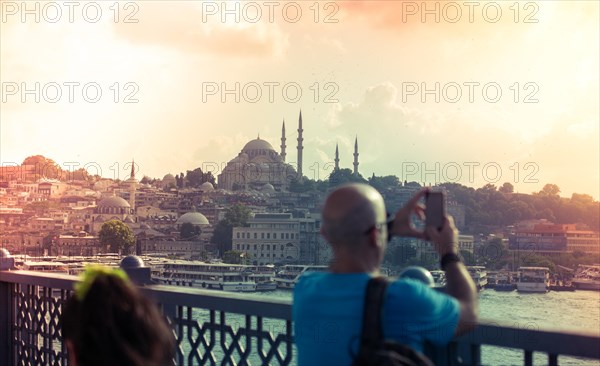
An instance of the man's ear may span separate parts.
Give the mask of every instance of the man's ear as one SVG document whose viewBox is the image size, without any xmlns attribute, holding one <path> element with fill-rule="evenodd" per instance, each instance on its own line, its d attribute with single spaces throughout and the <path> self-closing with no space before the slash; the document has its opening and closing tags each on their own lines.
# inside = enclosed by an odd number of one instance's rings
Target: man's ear
<svg viewBox="0 0 600 366">
<path fill-rule="evenodd" d="M 368 240 L 369 246 L 378 247 L 379 247 L 378 240 L 381 234 L 378 229 L 374 228 L 368 233 Z"/>
</svg>

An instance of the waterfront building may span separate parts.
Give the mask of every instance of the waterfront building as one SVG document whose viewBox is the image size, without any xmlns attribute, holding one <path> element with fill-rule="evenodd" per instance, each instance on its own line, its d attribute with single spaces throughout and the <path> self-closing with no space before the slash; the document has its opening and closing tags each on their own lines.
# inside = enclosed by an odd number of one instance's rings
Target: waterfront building
<svg viewBox="0 0 600 366">
<path fill-rule="evenodd" d="M 214 255 L 215 249 L 214 245 L 198 240 L 173 240 L 165 236 L 161 237 L 157 236 L 153 237 L 143 237 L 139 240 L 141 253 L 141 254 L 154 255 L 173 256 L 190 259 L 200 259 L 207 256 L 212 258 Z"/>
<path fill-rule="evenodd" d="M 417 257 L 423 260 L 427 259 L 431 259 L 438 260 L 439 256 L 432 243 L 424 241 L 418 241 L 417 248 Z M 458 239 L 458 245 L 459 251 L 465 251 L 473 254 L 474 250 L 474 235 L 459 234 Z"/>
<path fill-rule="evenodd" d="M 100 246 L 99 238 L 84 231 L 81 231 L 76 234 L 68 234 L 60 235 L 55 239 L 53 240 L 51 248 L 51 255 L 64 256 L 92 256 L 106 251 Z"/>
<path fill-rule="evenodd" d="M 273 264 L 302 262 L 313 263 L 319 260 L 318 240 L 320 225 L 320 220 L 314 217 L 302 218 L 294 218 L 291 213 L 264 213 L 256 215 L 248 221 L 248 227 L 233 227 L 232 249 L 243 252 L 248 253 L 253 264 Z M 321 255 L 326 257 L 326 252 Z"/>
<path fill-rule="evenodd" d="M 282 214 L 256 214 L 253 218 L 248 221 L 248 227 L 234 227 L 232 235 L 232 249 L 247 253 L 250 259 L 253 264 L 272 264 L 284 262 L 297 261 L 300 257 L 300 244 L 299 223 L 297 219 L 293 219 L 291 214 L 286 213 Z"/>
<path fill-rule="evenodd" d="M 536 221 L 534 222 L 524 222 L 518 225 L 513 234 L 509 236 L 509 250 L 516 252 L 534 252 L 539 255 L 552 256 L 578 251 L 586 253 L 593 253 L 598 254 L 600 251 L 599 233 L 585 228 L 580 228 L 575 224 L 556 224 L 546 221 Z"/>
</svg>

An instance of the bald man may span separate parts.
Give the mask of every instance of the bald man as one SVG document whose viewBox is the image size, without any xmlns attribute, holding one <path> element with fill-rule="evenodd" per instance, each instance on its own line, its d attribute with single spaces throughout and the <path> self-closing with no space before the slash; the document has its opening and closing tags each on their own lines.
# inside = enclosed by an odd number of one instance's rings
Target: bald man
<svg viewBox="0 0 600 366">
<path fill-rule="evenodd" d="M 331 246 L 334 258 L 328 271 L 308 273 L 301 277 L 294 290 L 293 318 L 295 329 L 295 339 L 298 351 L 298 365 L 350 365 L 359 348 L 366 286 L 371 277 L 378 274 L 388 239 L 385 204 L 379 192 L 370 186 L 363 184 L 350 184 L 337 189 L 329 194 L 323 207 L 321 233 Z M 469 331 L 477 321 L 477 298 L 475 286 L 466 269 L 457 256 L 458 233 L 451 217 L 445 217 L 443 229 L 428 227 L 422 232 L 413 227 L 411 216 L 415 215 L 424 221 L 424 208 L 419 202 L 427 190 L 421 190 L 396 213 L 390 234 L 430 240 L 440 255 L 442 266 L 446 273 L 448 295 L 440 293 L 413 279 L 400 279 L 391 283 L 387 291 L 382 314 L 384 336 L 421 351 L 425 340 L 438 344 L 445 344 L 456 335 Z"/>
</svg>

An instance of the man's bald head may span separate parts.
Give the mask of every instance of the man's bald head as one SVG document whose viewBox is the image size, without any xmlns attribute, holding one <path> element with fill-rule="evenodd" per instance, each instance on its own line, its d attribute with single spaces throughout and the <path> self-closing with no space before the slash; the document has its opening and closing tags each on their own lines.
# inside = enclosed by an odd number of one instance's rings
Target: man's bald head
<svg viewBox="0 0 600 366">
<path fill-rule="evenodd" d="M 371 186 L 364 184 L 351 184 L 340 187 L 329 194 L 325 201 L 322 213 L 323 221 L 323 226 L 322 231 L 327 240 L 332 244 L 336 245 L 343 244 L 355 244 L 361 241 L 364 237 L 365 232 L 376 224 L 385 222 L 386 217 L 384 201 L 379 192 Z"/>
</svg>

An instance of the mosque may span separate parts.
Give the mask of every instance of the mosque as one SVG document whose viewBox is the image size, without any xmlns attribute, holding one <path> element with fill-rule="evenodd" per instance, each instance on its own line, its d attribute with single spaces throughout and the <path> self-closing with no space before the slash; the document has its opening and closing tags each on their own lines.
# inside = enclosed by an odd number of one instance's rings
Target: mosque
<svg viewBox="0 0 600 366">
<path fill-rule="evenodd" d="M 226 166 L 218 177 L 218 188 L 228 190 L 247 190 L 251 189 L 265 192 L 280 191 L 287 191 L 290 183 L 293 179 L 302 180 L 303 176 L 302 168 L 303 160 L 303 140 L 302 113 L 300 110 L 297 133 L 297 159 L 296 166 L 286 162 L 286 137 L 285 120 L 282 124 L 282 130 L 280 152 L 277 152 L 269 142 L 258 137 L 246 143 L 238 155 L 228 162 Z M 354 149 L 354 174 L 358 176 L 358 141 L 356 137 Z M 335 170 L 339 169 L 339 150 L 336 144 L 335 159 Z"/>
<path fill-rule="evenodd" d="M 130 177 L 120 184 L 120 188 L 129 192 L 129 201 L 113 193 L 112 195 L 104 198 L 98 202 L 97 206 L 94 210 L 92 227 L 93 232 L 99 232 L 99 231 L 104 223 L 111 220 L 119 220 L 131 226 L 136 227 L 137 219 L 135 203 L 135 197 L 139 182 L 135 176 L 135 162 L 132 160 L 132 167 Z"/>
</svg>

